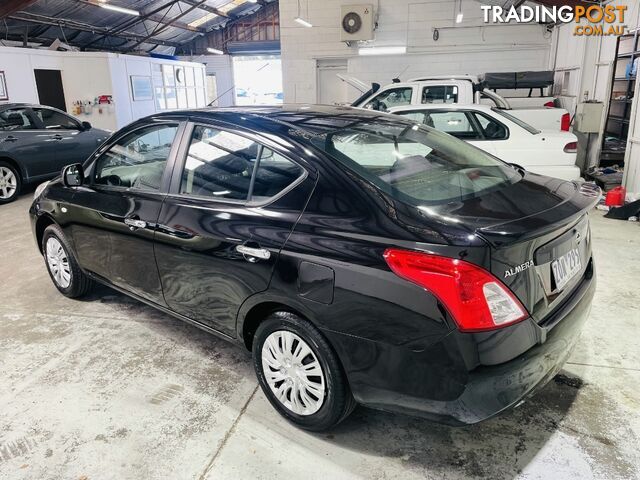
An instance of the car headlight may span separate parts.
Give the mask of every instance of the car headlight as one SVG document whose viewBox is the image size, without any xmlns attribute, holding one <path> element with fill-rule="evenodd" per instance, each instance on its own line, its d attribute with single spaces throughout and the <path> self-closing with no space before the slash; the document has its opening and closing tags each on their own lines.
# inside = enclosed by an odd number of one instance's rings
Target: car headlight
<svg viewBox="0 0 640 480">
<path fill-rule="evenodd" d="M 50 182 L 48 181 L 47 181 L 43 183 L 39 184 L 35 190 L 34 195 L 34 200 L 38 198 Z"/>
</svg>

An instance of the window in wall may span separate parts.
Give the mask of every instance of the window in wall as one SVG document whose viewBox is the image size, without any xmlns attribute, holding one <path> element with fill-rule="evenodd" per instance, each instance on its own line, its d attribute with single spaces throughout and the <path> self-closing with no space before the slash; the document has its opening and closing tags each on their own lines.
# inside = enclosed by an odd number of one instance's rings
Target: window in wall
<svg viewBox="0 0 640 480">
<path fill-rule="evenodd" d="M 184 108 L 197 108 L 206 106 L 206 95 L 204 91 L 203 73 L 203 69 L 186 66 L 156 63 L 152 65 L 152 73 L 155 97 L 156 109 L 160 110 Z"/>
</svg>

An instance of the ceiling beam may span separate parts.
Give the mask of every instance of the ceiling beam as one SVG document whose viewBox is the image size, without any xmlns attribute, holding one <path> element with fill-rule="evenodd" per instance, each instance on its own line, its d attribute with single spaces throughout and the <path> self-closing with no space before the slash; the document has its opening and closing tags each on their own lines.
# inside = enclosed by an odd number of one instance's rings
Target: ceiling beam
<svg viewBox="0 0 640 480">
<path fill-rule="evenodd" d="M 0 19 L 8 16 L 18 11 L 22 10 L 26 8 L 38 0 L 5 0 L 0 3 Z"/>
<path fill-rule="evenodd" d="M 135 43 L 135 44 L 129 48 L 132 50 L 141 44 L 146 42 L 150 39 L 162 32 L 168 28 L 172 27 L 174 22 L 178 21 L 181 18 L 197 8 L 206 2 L 208 0 L 196 0 L 194 5 L 180 13 L 180 14 L 168 20 L 167 23 L 162 26 L 158 25 L 159 28 L 155 28 L 151 33 Z"/>
<path fill-rule="evenodd" d="M 179 0 L 174 0 L 163 6 L 155 9 L 147 13 L 140 11 L 141 15 L 132 19 L 131 23 L 127 25 L 127 28 L 147 20 L 149 20 L 159 24 L 166 25 L 167 22 L 162 15 L 158 15 L 157 12 L 164 10 L 166 8 L 171 8 Z M 187 30 L 196 33 L 205 33 L 205 30 L 195 27 L 190 26 L 183 22 L 174 22 L 171 26 L 178 29 Z M 79 3 L 101 8 L 99 0 L 75 0 Z"/>
<path fill-rule="evenodd" d="M 108 28 L 95 26 L 90 25 L 66 19 L 63 19 L 41 15 L 31 14 L 27 12 L 21 12 L 18 14 L 10 15 L 8 18 L 12 20 L 44 25 L 57 26 L 74 30 L 78 30 L 95 34 L 102 34 L 106 37 L 113 37 L 122 38 L 129 41 L 138 42 L 134 45 L 137 46 L 143 43 L 147 43 L 166 46 L 179 47 L 180 43 L 170 41 L 158 40 L 141 35 L 125 31 L 116 33 L 110 32 Z"/>
<path fill-rule="evenodd" d="M 205 11 L 209 13 L 213 13 L 223 17 L 231 18 L 229 15 L 216 8 L 210 6 L 206 4 L 202 4 L 196 0 L 180 0 L 180 1 L 189 5 Z"/>
</svg>

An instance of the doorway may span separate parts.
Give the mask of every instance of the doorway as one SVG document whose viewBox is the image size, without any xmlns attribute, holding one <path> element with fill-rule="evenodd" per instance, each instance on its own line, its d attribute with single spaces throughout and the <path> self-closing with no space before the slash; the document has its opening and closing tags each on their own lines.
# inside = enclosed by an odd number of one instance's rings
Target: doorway
<svg viewBox="0 0 640 480">
<path fill-rule="evenodd" d="M 317 79 L 318 83 L 317 96 L 317 100 L 319 104 L 333 105 L 336 104 L 349 104 L 349 96 L 348 85 L 337 76 L 337 74 L 347 75 L 347 59 L 324 59 L 317 61 Z"/>
<path fill-rule="evenodd" d="M 61 70 L 34 69 L 37 90 L 40 104 L 54 107 L 66 112 L 66 104 L 62 82 L 61 74 Z"/>
<path fill-rule="evenodd" d="M 281 60 L 279 55 L 257 55 L 253 56 L 233 56 L 233 66 L 235 90 L 235 105 L 262 105 L 283 104 L 283 98 Z"/>
</svg>

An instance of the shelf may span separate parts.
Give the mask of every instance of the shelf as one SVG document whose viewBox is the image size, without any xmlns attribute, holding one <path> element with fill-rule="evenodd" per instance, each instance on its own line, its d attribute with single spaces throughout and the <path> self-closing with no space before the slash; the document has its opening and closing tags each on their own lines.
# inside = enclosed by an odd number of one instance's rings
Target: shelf
<svg viewBox="0 0 640 480">
<path fill-rule="evenodd" d="M 629 120 L 622 117 L 612 115 L 608 115 L 608 120 L 612 120 L 621 123 L 628 124 L 629 122 Z"/>
</svg>

